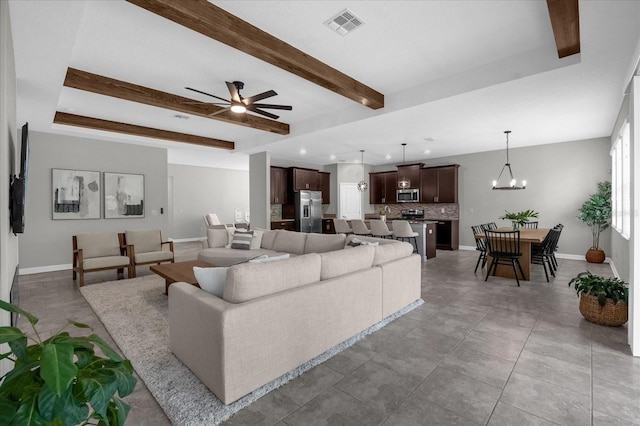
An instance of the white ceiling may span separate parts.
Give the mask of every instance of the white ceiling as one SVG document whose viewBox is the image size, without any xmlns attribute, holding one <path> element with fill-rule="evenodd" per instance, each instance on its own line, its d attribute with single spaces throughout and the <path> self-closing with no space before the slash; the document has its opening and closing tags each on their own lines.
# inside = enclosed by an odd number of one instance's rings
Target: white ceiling
<svg viewBox="0 0 640 426">
<path fill-rule="evenodd" d="M 275 158 L 321 165 L 345 161 L 360 161 L 360 150 L 365 149 L 365 163 L 376 165 L 401 162 L 403 141 L 407 143 L 406 162 L 504 148 L 504 130 L 511 129 L 510 148 L 609 136 L 623 99 L 622 93 L 638 59 L 640 32 L 640 1 L 580 1 L 581 54 L 558 60 L 545 1 L 261 1 L 212 1 L 220 7 L 384 94 L 386 107 L 375 111 L 122 0 L 23 1 L 9 0 L 18 82 L 18 123 L 29 122 L 31 130 L 167 147 L 170 162 L 216 167 L 248 169 L 248 154 L 266 150 Z M 293 111 L 282 111 L 280 120 L 291 125 L 291 135 L 283 136 L 195 116 L 186 120 L 173 117 L 177 112 L 63 87 L 67 66 L 199 100 L 211 101 L 183 88 L 188 85 L 227 98 L 225 81 L 244 80 L 244 97 L 272 89 L 279 93 L 267 102 L 293 105 Z M 235 152 L 52 124 L 55 110 L 237 142 Z M 322 23 L 347 7 L 366 24 L 344 37 L 333 32 Z"/>
</svg>

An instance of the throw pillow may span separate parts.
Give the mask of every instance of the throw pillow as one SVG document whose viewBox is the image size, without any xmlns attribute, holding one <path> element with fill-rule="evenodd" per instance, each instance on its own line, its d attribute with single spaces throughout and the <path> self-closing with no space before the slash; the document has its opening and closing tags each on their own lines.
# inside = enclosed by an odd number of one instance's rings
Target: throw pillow
<svg viewBox="0 0 640 426">
<path fill-rule="evenodd" d="M 222 298 L 224 288 L 226 280 L 227 271 L 228 267 L 215 267 L 209 268 L 193 267 L 194 276 L 200 287 L 204 290 L 221 298 Z"/>
<path fill-rule="evenodd" d="M 233 238 L 231 244 L 231 248 L 234 249 L 249 250 L 251 247 L 251 240 L 252 242 L 254 231 L 244 231 L 237 228 L 233 234 Z"/>
<path fill-rule="evenodd" d="M 251 250 L 260 249 L 261 247 L 262 239 L 264 232 L 260 230 L 253 230 L 253 237 L 251 241 L 250 248 Z"/>
<path fill-rule="evenodd" d="M 378 246 L 379 244 L 379 242 L 374 242 L 356 239 L 357 238 L 353 238 L 352 240 L 348 245 L 355 247 L 361 245 Z"/>
<path fill-rule="evenodd" d="M 280 260 L 287 259 L 291 256 L 287 253 L 282 255 L 269 257 L 266 255 L 262 255 L 255 258 L 249 260 L 248 263 L 263 263 Z"/>
</svg>

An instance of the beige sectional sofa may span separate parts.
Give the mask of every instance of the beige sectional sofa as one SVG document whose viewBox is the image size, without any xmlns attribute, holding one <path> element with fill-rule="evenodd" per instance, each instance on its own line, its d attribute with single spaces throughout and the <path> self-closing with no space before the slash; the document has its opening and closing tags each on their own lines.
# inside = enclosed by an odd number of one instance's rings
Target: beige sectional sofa
<svg viewBox="0 0 640 426">
<path fill-rule="evenodd" d="M 379 242 L 378 246 L 346 246 L 354 238 L 337 235 L 304 234 L 287 231 L 265 231 L 260 250 L 268 250 L 264 254 L 287 252 L 296 255 L 288 259 L 263 263 L 245 263 L 232 266 L 228 269 L 222 299 L 187 283 L 176 283 L 169 287 L 169 320 L 171 349 L 223 402 L 229 404 L 373 325 L 420 298 L 421 259 L 412 253 L 413 247 L 407 243 L 363 237 L 356 238 Z M 223 259 L 229 259 L 229 254 L 220 251 L 231 249 L 213 248 L 204 249 L 204 255 L 198 258 L 212 260 L 215 253 Z M 328 246 L 340 248 L 327 251 Z"/>
</svg>

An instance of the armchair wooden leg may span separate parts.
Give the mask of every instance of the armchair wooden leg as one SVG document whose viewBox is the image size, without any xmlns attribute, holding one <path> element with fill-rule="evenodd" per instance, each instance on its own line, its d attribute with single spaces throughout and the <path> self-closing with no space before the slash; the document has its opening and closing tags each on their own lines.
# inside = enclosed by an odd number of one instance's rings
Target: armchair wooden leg
<svg viewBox="0 0 640 426">
<path fill-rule="evenodd" d="M 79 271 L 79 276 L 80 280 L 79 281 L 79 285 L 80 287 L 84 286 L 84 271 L 82 270 Z"/>
<path fill-rule="evenodd" d="M 137 276 L 135 264 L 130 264 L 128 267 L 128 278 L 134 278 Z"/>
</svg>

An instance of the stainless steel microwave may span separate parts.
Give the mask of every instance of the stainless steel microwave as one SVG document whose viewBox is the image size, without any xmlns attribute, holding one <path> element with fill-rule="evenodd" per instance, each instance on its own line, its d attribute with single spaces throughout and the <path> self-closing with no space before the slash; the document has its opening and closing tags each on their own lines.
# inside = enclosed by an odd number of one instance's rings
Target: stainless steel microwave
<svg viewBox="0 0 640 426">
<path fill-rule="evenodd" d="M 410 202 L 420 202 L 419 193 L 419 189 L 398 189 L 397 192 L 397 203 Z"/>
</svg>

